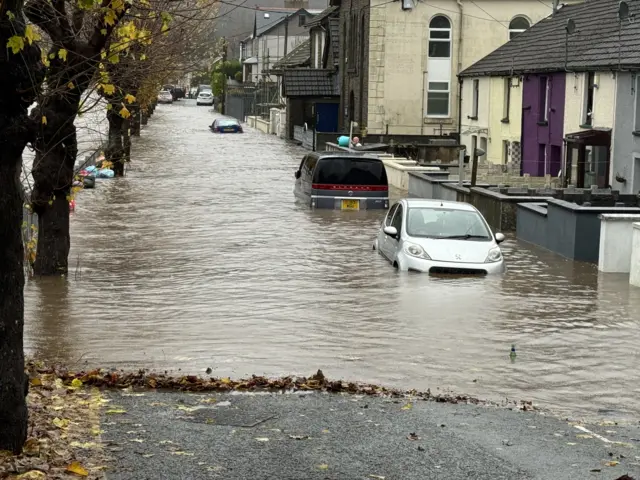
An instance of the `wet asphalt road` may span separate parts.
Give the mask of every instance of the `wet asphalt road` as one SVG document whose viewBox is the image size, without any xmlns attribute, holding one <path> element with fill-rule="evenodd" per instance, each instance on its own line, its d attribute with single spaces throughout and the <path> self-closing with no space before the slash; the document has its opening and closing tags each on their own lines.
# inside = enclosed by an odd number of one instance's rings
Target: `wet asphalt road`
<svg viewBox="0 0 640 480">
<path fill-rule="evenodd" d="M 587 426 L 589 434 L 566 422 L 534 413 L 479 406 L 322 394 L 230 394 L 202 395 L 165 392 L 148 392 L 141 396 L 126 396 L 119 392 L 110 392 L 111 406 L 123 407 L 128 413 L 103 417 L 103 438 L 114 460 L 107 473 L 108 480 L 206 479 L 297 480 L 437 480 L 614 480 L 626 473 L 640 479 L 639 427 Z"/>
</svg>

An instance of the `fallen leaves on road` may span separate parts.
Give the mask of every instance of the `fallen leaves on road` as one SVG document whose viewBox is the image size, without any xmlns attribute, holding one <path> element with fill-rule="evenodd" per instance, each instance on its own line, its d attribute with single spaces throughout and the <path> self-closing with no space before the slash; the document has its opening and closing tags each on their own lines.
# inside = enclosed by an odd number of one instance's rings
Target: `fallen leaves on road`
<svg viewBox="0 0 640 480">
<path fill-rule="evenodd" d="M 98 369 L 85 372 L 72 372 L 63 367 L 46 367 L 32 365 L 30 369 L 39 374 L 50 374 L 62 380 L 69 389 L 76 379 L 85 386 L 93 386 L 103 388 L 132 389 L 136 388 L 167 389 L 195 392 L 260 391 L 307 391 L 312 390 L 339 393 L 379 396 L 406 397 L 417 399 L 451 403 L 483 404 L 488 403 L 469 396 L 443 393 L 432 394 L 430 390 L 420 392 L 415 390 L 405 391 L 383 387 L 378 385 L 349 382 L 339 380 L 333 381 L 326 378 L 321 370 L 309 377 L 288 376 L 279 378 L 270 378 L 255 375 L 249 378 L 234 380 L 228 377 L 220 378 L 204 378 L 194 375 L 176 377 L 144 370 L 133 372 Z M 509 401 L 522 410 L 534 410 L 530 401 Z M 406 404 L 402 408 L 406 410 L 412 408 L 412 404 Z M 165 406 L 155 401 L 151 406 Z"/>
<path fill-rule="evenodd" d="M 44 369 L 30 362 L 28 370 L 30 388 L 27 398 L 29 410 L 29 437 L 25 444 L 21 455 L 0 455 L 0 478 L 27 480 L 64 479 L 80 478 L 95 479 L 103 475 L 97 471 L 105 462 L 104 452 L 95 435 L 99 435 L 100 407 L 104 403 L 100 393 L 97 389 L 85 386 L 80 378 L 72 377 L 59 378 L 52 369 Z"/>
<path fill-rule="evenodd" d="M 411 440 L 413 441 L 418 440 L 421 438 L 415 433 L 409 433 L 407 437 L 407 439 Z"/>
<path fill-rule="evenodd" d="M 614 467 L 620 464 L 619 463 L 618 461 L 607 461 L 609 462 L 605 462 L 605 465 L 609 467 Z"/>
<path fill-rule="evenodd" d="M 317 465 L 317 468 L 320 470 L 328 470 L 329 468 L 330 467 L 326 464 L 320 464 L 322 465 Z"/>
</svg>

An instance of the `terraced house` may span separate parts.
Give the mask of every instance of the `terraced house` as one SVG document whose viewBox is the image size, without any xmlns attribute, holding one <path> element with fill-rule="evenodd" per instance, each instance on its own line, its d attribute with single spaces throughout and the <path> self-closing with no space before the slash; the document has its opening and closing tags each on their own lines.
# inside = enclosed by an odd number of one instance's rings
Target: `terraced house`
<svg viewBox="0 0 640 480">
<path fill-rule="evenodd" d="M 610 186 L 622 193 L 640 193 L 640 22 L 640 4 L 616 0 L 590 0 L 586 3 L 565 6 L 552 16 L 542 21 L 463 71 L 460 76 L 463 82 L 462 109 L 462 142 L 468 146 L 482 144 L 487 146 L 487 160 L 535 176 L 560 176 L 563 184 L 584 188 L 596 185 L 601 188 Z"/>
<path fill-rule="evenodd" d="M 464 69 L 552 13 L 554 7 L 550 1 L 538 0 L 434 0 L 427 3 L 416 0 L 331 0 L 331 5 L 340 6 L 340 23 L 341 127 L 346 128 L 350 121 L 356 121 L 373 134 L 441 135 L 458 131 L 459 97 L 457 75 Z"/>
</svg>

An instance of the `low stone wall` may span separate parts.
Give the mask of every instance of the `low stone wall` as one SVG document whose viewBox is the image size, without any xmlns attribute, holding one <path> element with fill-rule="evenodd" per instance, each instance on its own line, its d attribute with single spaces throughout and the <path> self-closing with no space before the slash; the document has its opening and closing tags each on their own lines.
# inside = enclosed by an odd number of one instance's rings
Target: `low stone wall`
<svg viewBox="0 0 640 480">
<path fill-rule="evenodd" d="M 256 116 L 247 116 L 247 122 L 249 126 L 267 134 L 270 132 L 271 125 L 269 121 L 265 120 L 260 117 Z"/>
<path fill-rule="evenodd" d="M 511 232 L 516 231 L 517 224 L 516 205 L 523 202 L 539 202 L 553 197 L 547 193 L 539 194 L 529 189 L 517 188 L 505 188 L 499 189 L 494 185 L 482 182 L 471 188 L 468 182 L 461 186 L 456 179 L 436 177 L 428 174 L 409 172 L 409 196 L 416 198 L 429 198 L 442 200 L 467 202 L 473 205 L 481 212 L 493 229 L 502 232 Z"/>
<path fill-rule="evenodd" d="M 603 272 L 614 273 L 630 273 L 630 268 L 632 244 L 633 226 L 634 222 L 640 222 L 640 215 L 618 214 L 599 214 L 600 222 L 600 237 L 598 261 L 598 270 Z"/>
<path fill-rule="evenodd" d="M 583 206 L 560 199 L 550 198 L 543 203 L 518 203 L 516 214 L 516 235 L 518 239 L 544 248 L 569 259 L 594 263 L 599 263 L 601 225 L 600 214 L 615 214 L 640 215 L 640 207 L 599 207 Z"/>
</svg>

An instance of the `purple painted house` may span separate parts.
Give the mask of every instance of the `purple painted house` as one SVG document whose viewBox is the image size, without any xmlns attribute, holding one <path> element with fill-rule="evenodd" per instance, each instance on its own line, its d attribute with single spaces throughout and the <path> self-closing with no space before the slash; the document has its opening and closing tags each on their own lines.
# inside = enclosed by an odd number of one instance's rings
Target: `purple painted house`
<svg viewBox="0 0 640 480">
<path fill-rule="evenodd" d="M 562 165 L 563 134 L 565 95 L 565 83 L 566 73 L 561 73 L 537 74 L 525 75 L 523 83 L 522 124 L 522 162 L 521 167 L 522 173 L 540 177 L 549 174 L 557 177 Z"/>
</svg>

